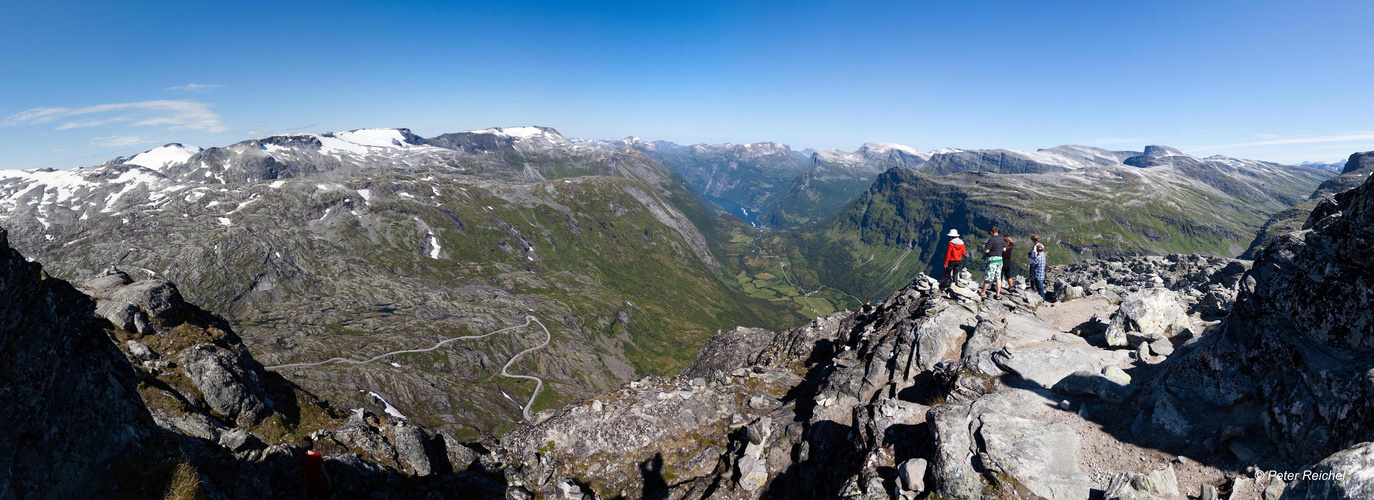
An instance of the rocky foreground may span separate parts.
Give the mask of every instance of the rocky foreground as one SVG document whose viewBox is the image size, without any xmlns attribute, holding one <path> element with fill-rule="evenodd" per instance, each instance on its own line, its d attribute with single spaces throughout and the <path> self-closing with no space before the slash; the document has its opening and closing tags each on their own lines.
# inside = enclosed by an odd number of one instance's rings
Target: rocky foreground
<svg viewBox="0 0 1374 500">
<path fill-rule="evenodd" d="M 118 497 L 295 498 L 300 492 L 299 438 L 313 436 L 338 498 L 866 498 L 1233 499 L 1374 498 L 1374 329 L 1374 181 L 1320 203 L 1301 230 L 1280 237 L 1249 261 L 1183 255 L 1093 261 L 1053 270 L 1054 303 L 1017 289 L 1001 300 L 979 300 L 967 280 L 944 293 L 930 277 L 919 277 L 873 310 L 836 313 L 783 332 L 741 328 L 717 334 L 679 377 L 647 377 L 589 401 L 537 414 L 534 422 L 482 443 L 463 443 L 386 416 L 338 409 L 260 367 L 223 319 L 185 302 L 172 284 L 158 280 L 137 281 L 114 269 L 78 287 L 51 277 L 0 241 L 0 498 Z"/>
<path fill-rule="evenodd" d="M 1322 203 L 1302 231 L 1287 234 L 1250 262 L 1195 256 L 1146 257 L 1087 262 L 1053 270 L 1055 304 L 1042 304 L 1036 295 L 1015 290 L 1006 301 L 981 301 L 966 280 L 944 294 L 924 275 L 872 311 L 838 313 L 782 333 L 743 328 L 718 334 L 680 377 L 642 380 L 598 399 L 541 415 L 541 422 L 507 433 L 492 459 L 505 473 L 507 498 L 947 498 L 1153 499 L 1374 498 L 1374 424 L 1371 296 L 1374 228 L 1374 182 Z"/>
</svg>

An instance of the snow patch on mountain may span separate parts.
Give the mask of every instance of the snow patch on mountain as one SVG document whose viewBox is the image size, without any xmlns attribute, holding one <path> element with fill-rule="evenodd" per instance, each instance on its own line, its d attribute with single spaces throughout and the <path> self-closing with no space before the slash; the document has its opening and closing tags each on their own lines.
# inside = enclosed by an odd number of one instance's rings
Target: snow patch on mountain
<svg viewBox="0 0 1374 500">
<path fill-rule="evenodd" d="M 497 127 L 480 130 L 476 130 L 464 131 L 464 133 L 481 134 L 488 134 L 519 139 L 529 139 L 546 135 L 546 131 L 542 127 L 528 126 L 523 126 L 519 127 Z"/>
<path fill-rule="evenodd" d="M 167 167 L 184 164 L 193 156 L 200 152 L 202 148 L 191 146 L 187 146 L 177 143 L 171 143 L 136 155 L 123 162 L 127 164 L 137 165 L 160 171 Z"/>
<path fill-rule="evenodd" d="M 894 151 L 899 151 L 913 156 L 924 157 L 930 156 L 925 154 L 914 148 L 900 144 L 890 143 L 866 143 L 860 147 L 859 152 L 866 152 L 872 154 L 885 154 Z"/>
<path fill-rule="evenodd" d="M 440 243 L 436 236 L 431 232 L 426 232 L 431 248 L 429 255 L 431 259 L 439 259 L 442 251 L 442 248 Z"/>
<path fill-rule="evenodd" d="M 397 129 L 360 129 L 333 134 L 339 139 L 356 144 L 369 147 L 404 147 L 408 145 L 405 136 Z"/>
</svg>

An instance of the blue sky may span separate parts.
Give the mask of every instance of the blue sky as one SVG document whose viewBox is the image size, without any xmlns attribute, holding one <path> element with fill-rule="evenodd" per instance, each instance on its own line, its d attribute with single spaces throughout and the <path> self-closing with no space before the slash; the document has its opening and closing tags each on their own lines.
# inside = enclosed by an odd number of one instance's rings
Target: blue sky
<svg viewBox="0 0 1374 500">
<path fill-rule="evenodd" d="M 776 141 L 800 147 L 856 149 L 863 142 L 899 142 L 925 151 L 941 147 L 1034 149 L 1072 143 L 1123 150 L 1164 143 L 1201 156 L 1219 154 L 1287 162 L 1340 159 L 1374 145 L 1374 30 L 1367 29 L 1374 2 L 861 2 L 598 3 L 550 2 L 408 2 L 401 4 L 335 1 L 314 3 L 142 2 L 24 2 L 5 6 L 0 33 L 0 168 L 83 167 L 173 141 L 207 147 L 275 133 L 336 131 L 367 127 L 406 127 L 423 136 L 470 129 L 533 124 L 555 127 L 569 137 L 666 139 L 682 143 Z"/>
</svg>

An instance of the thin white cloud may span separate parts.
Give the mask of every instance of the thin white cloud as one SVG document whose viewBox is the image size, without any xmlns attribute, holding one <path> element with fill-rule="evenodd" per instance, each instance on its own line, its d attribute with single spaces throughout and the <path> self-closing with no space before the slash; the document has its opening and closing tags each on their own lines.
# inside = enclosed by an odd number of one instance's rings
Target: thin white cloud
<svg viewBox="0 0 1374 500">
<path fill-rule="evenodd" d="M 113 123 L 130 122 L 135 126 L 166 126 L 173 129 L 187 129 L 218 133 L 228 132 L 219 115 L 213 112 L 209 103 L 185 100 L 154 100 L 128 103 L 104 104 L 79 108 L 37 108 L 19 112 L 0 121 L 0 126 L 8 126 L 51 123 L 57 121 L 64 121 L 56 130 L 102 126 Z M 86 119 L 72 119 L 79 117 Z"/>
<path fill-rule="evenodd" d="M 145 140 L 138 136 L 122 136 L 117 135 L 113 136 L 92 138 L 91 144 L 97 146 L 118 147 L 135 145 L 139 144 L 148 143 L 149 141 Z"/>
<path fill-rule="evenodd" d="M 127 115 L 104 119 L 67 122 L 58 127 L 57 130 L 64 130 L 78 128 L 83 128 L 96 127 L 114 123 L 118 123 L 132 121 L 134 117 Z"/>
<path fill-rule="evenodd" d="M 1374 132 L 1354 132 L 1350 133 L 1322 136 L 1291 137 L 1270 139 L 1259 141 L 1232 144 L 1201 146 L 1189 149 L 1204 151 L 1248 147 L 1284 145 L 1331 143 L 1366 141 L 1374 141 Z"/>
<path fill-rule="evenodd" d="M 210 84 L 201 84 L 191 83 L 187 85 L 168 87 L 163 90 L 173 91 L 194 92 L 198 93 L 207 92 L 223 87 L 222 85 Z"/>
</svg>

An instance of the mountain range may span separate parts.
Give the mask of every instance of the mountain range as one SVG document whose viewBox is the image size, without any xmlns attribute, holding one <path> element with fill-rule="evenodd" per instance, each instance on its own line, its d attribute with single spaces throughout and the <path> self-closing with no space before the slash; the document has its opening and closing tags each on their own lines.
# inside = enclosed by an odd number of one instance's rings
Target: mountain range
<svg viewBox="0 0 1374 500">
<path fill-rule="evenodd" d="M 266 366 L 374 355 L 499 330 L 529 313 L 546 320 L 553 335 L 547 353 L 524 356 L 513 369 L 542 375 L 547 384 L 534 409 L 557 407 L 644 375 L 676 373 L 714 331 L 739 325 L 777 329 L 886 295 L 939 264 L 941 236 L 951 227 L 978 239 L 991 224 L 1019 237 L 1040 231 L 1056 264 L 1114 255 L 1199 251 L 1237 255 L 1269 216 L 1303 201 L 1330 173 L 1315 169 L 1224 157 L 1198 159 L 1159 145 L 1137 152 L 1066 146 L 1037 151 L 941 149 L 927 154 L 898 144 L 867 144 L 854 152 L 831 150 L 799 153 L 778 143 L 680 146 L 663 140 L 575 141 L 547 127 L 510 127 L 420 137 L 405 129 L 364 129 L 337 133 L 277 135 L 204 150 L 176 143 L 86 169 L 0 171 L 0 220 L 15 247 L 45 262 L 50 273 L 80 283 L 113 266 L 138 277 L 175 281 L 188 299 L 224 315 Z M 527 336 L 496 336 L 372 365 L 284 369 L 288 379 L 340 405 L 378 407 L 373 392 L 420 424 L 462 436 L 498 433 L 518 420 L 534 384 L 497 376 L 505 361 L 538 341 Z"/>
</svg>

